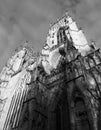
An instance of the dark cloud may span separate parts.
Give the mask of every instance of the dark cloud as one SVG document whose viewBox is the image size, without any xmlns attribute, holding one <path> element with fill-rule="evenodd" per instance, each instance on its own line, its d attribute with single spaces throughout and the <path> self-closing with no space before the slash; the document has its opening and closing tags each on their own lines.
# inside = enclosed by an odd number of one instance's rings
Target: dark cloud
<svg viewBox="0 0 101 130">
<path fill-rule="evenodd" d="M 3 61 L 1 65 L 0 64 L 1 69 L 5 62 L 9 57 L 14 49 L 20 44 L 21 44 L 21 41 L 28 40 L 32 42 L 30 43 L 34 46 L 35 50 L 40 50 L 42 47 L 44 42 L 49 28 L 49 24 L 55 22 L 57 18 L 61 17 L 67 9 L 76 20 L 79 26 L 83 27 L 83 28 L 88 39 L 94 39 L 97 41 L 97 45 L 100 46 L 101 34 L 100 26 L 101 24 L 101 0 L 0 0 L 0 61 Z"/>
</svg>

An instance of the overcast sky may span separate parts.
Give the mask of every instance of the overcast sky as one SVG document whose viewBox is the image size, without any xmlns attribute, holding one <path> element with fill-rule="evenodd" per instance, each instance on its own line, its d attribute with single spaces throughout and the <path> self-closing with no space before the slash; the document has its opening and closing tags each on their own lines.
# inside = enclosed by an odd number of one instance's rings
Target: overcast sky
<svg viewBox="0 0 101 130">
<path fill-rule="evenodd" d="M 42 47 L 44 43 L 47 32 L 48 32 L 49 24 L 55 22 L 58 18 L 62 16 L 66 10 L 69 10 L 70 14 L 74 17 L 77 22 L 79 27 L 82 27 L 88 39 L 92 39 L 96 41 L 96 45 L 97 44 L 99 48 L 101 45 L 101 28 L 100 30 L 101 22 L 101 0 L 0 0 L 0 70 L 7 60 L 11 54 L 13 50 L 25 40 L 29 40 L 36 50 L 40 50 Z"/>
</svg>

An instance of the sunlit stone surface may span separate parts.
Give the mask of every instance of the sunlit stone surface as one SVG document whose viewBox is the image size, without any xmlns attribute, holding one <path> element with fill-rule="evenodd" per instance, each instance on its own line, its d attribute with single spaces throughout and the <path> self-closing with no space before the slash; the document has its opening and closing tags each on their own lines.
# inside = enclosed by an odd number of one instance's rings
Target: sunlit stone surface
<svg viewBox="0 0 101 130">
<path fill-rule="evenodd" d="M 101 68 L 100 66 L 101 62 L 100 51 L 96 49 L 94 44 L 89 45 L 84 35 L 83 31 L 78 28 L 75 21 L 67 13 L 50 27 L 49 31 L 47 35 L 46 42 L 41 52 L 40 53 L 36 53 L 28 46 L 26 44 L 15 52 L 15 54 L 10 58 L 0 74 L 0 130 L 62 130 L 75 130 L 97 130 L 99 127 L 98 121 L 101 119 L 99 115 L 101 106 L 100 103 L 101 94 L 100 96 L 101 74 Z"/>
</svg>

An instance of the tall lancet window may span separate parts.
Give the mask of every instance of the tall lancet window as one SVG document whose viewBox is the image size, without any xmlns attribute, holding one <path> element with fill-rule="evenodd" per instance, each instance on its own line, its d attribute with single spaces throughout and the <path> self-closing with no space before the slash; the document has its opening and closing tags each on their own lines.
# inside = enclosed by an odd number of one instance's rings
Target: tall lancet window
<svg viewBox="0 0 101 130">
<path fill-rule="evenodd" d="M 65 27 L 60 27 L 59 31 L 58 29 L 57 38 L 58 44 L 60 45 L 64 43 L 66 41 L 67 37 L 65 33 Z"/>
</svg>

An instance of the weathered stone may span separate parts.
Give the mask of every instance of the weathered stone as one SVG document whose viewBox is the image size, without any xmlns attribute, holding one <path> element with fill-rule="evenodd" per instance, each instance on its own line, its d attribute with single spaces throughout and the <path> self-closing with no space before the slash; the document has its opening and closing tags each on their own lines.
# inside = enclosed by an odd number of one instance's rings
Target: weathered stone
<svg viewBox="0 0 101 130">
<path fill-rule="evenodd" d="M 84 35 L 82 30 L 79 30 L 77 26 L 75 21 L 66 13 L 65 15 L 50 27 L 49 32 L 47 36 L 46 41 L 41 53 L 34 53 L 32 48 L 27 45 L 28 43 L 20 48 L 16 52 L 8 61 L 6 65 L 3 69 L 0 75 L 0 130 L 62 130 L 96 130 L 100 130 L 99 123 L 101 119 L 101 60 L 100 51 L 96 49 L 95 45 L 89 46 L 87 41 Z"/>
</svg>

